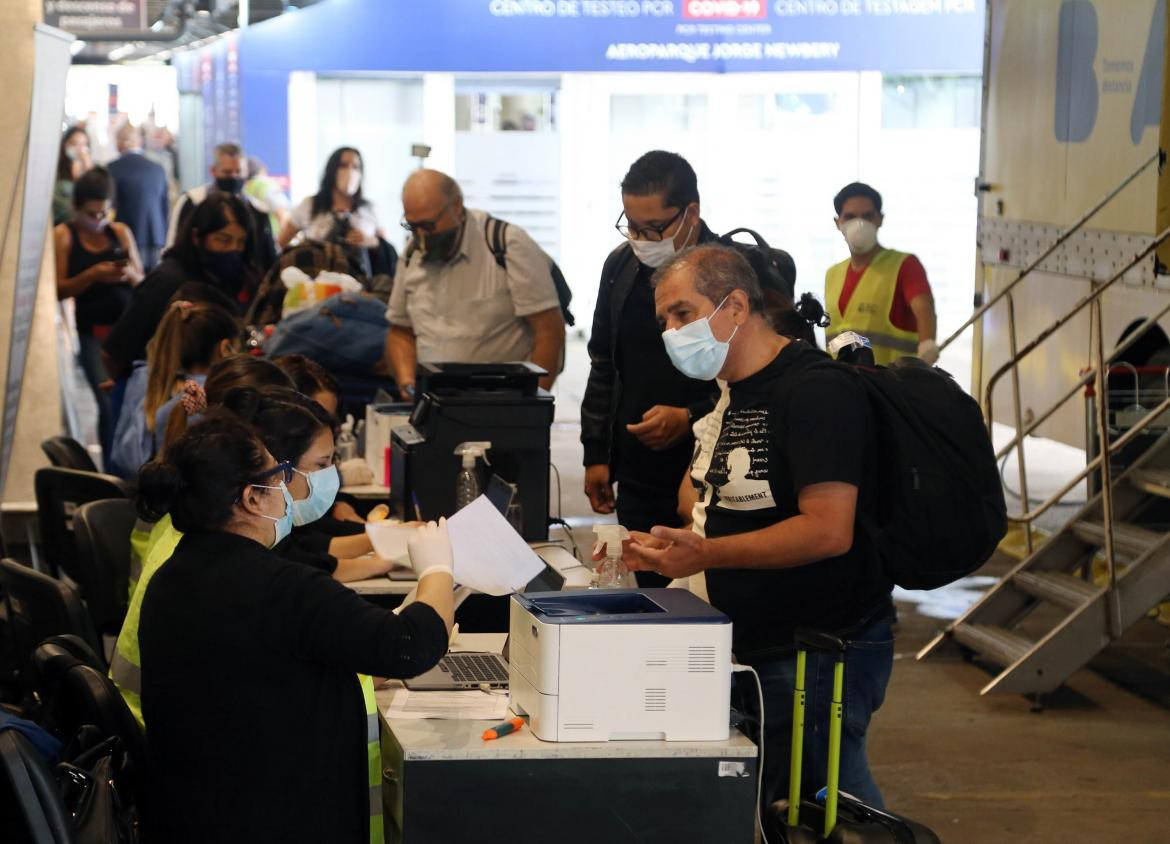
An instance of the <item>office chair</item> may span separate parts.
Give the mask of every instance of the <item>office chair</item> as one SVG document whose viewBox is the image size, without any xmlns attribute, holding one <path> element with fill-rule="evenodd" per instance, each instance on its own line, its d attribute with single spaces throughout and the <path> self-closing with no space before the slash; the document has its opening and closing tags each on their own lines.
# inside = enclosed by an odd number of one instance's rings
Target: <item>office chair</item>
<svg viewBox="0 0 1170 844">
<path fill-rule="evenodd" d="M 95 629 L 99 634 L 118 635 L 128 607 L 128 587 L 130 556 L 130 534 L 137 518 L 133 502 L 125 498 L 87 502 L 76 510 L 73 517 L 74 535 L 77 553 L 75 558 L 76 576 Z"/>
<path fill-rule="evenodd" d="M 62 571 L 71 578 L 80 581 L 76 563 L 76 547 L 73 530 L 73 517 L 75 509 L 84 503 L 105 499 L 130 497 L 129 486 L 122 480 L 111 475 L 66 468 L 48 467 L 37 470 L 34 479 L 40 533 L 49 571 L 55 578 Z"/>
<path fill-rule="evenodd" d="M 54 467 L 67 468 L 96 473 L 98 470 L 87 450 L 78 441 L 66 436 L 55 436 L 42 441 L 41 448 Z"/>
<path fill-rule="evenodd" d="M 13 560 L 0 558 L 0 585 L 3 589 L 13 646 L 16 654 L 18 679 L 22 689 L 29 693 L 36 691 L 37 677 L 32 658 L 34 649 L 47 638 L 61 634 L 74 634 L 92 651 L 101 671 L 106 668 L 100 644 L 89 617 L 75 589 L 64 582 L 40 573 Z"/>
<path fill-rule="evenodd" d="M 52 774 L 45 761 L 26 739 L 16 731 L 11 729 L 0 731 L 0 840 L 38 844 L 71 844 L 74 840 L 71 823 Z"/>
</svg>

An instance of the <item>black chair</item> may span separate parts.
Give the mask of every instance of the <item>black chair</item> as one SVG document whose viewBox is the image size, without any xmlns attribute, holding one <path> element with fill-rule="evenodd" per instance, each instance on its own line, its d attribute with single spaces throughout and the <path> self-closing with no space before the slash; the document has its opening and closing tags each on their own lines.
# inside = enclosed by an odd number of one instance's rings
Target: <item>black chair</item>
<svg viewBox="0 0 1170 844">
<path fill-rule="evenodd" d="M 45 761 L 26 739 L 14 730 L 0 730 L 0 840 L 17 844 L 71 844 L 74 840 L 72 825 L 52 774 Z"/>
<path fill-rule="evenodd" d="M 67 468 L 96 473 L 98 470 L 87 450 L 78 441 L 66 436 L 55 436 L 44 440 L 40 445 L 53 467 Z"/>
<path fill-rule="evenodd" d="M 67 671 L 74 666 L 80 664 L 87 665 L 99 671 L 103 671 L 104 661 L 86 642 L 76 635 L 64 634 L 50 637 L 34 649 L 31 659 L 36 690 L 40 699 L 49 710 L 53 708 L 51 702 L 55 700 L 60 688 L 61 681 Z"/>
<path fill-rule="evenodd" d="M 76 590 L 66 583 L 38 572 L 13 560 L 0 558 L 0 585 L 3 589 L 12 643 L 16 654 L 18 679 L 22 688 L 29 693 L 36 691 L 37 679 L 32 652 L 47 638 L 61 634 L 74 634 L 94 653 L 102 670 L 106 667 L 100 644 L 88 614 Z"/>
<path fill-rule="evenodd" d="M 76 509 L 87 502 L 116 498 L 128 498 L 130 493 L 129 487 L 124 481 L 111 475 L 65 468 L 50 467 L 37 470 L 34 480 L 41 540 L 50 573 L 58 577 L 61 571 L 80 583 L 76 557 L 77 553 L 73 529 L 73 516 Z"/>
<path fill-rule="evenodd" d="M 85 503 L 75 511 L 73 522 L 77 555 L 75 559 L 78 582 L 95 629 L 100 634 L 117 635 L 121 628 L 129 603 L 128 588 L 130 557 L 130 535 L 136 520 L 134 503 L 125 497 Z"/>
</svg>

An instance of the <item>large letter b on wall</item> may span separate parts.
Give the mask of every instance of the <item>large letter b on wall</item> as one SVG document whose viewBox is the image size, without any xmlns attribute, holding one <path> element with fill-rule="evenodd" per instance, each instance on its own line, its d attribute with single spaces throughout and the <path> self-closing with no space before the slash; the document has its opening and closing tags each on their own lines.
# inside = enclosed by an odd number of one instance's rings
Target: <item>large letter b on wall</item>
<svg viewBox="0 0 1170 844">
<path fill-rule="evenodd" d="M 1097 117 L 1099 90 L 1094 64 L 1098 42 L 1098 22 L 1096 10 L 1091 0 L 1065 0 L 1060 8 L 1056 82 L 1054 133 L 1059 142 L 1084 142 L 1091 134 Z"/>
</svg>

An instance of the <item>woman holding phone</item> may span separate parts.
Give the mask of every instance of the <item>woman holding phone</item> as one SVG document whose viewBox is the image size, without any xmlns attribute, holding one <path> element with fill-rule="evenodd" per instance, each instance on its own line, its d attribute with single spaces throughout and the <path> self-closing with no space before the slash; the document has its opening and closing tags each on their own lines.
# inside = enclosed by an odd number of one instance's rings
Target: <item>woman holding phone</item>
<svg viewBox="0 0 1170 844">
<path fill-rule="evenodd" d="M 101 359 L 101 344 L 130 302 L 132 287 L 143 279 L 143 270 L 132 232 L 126 225 L 113 221 L 114 184 L 105 168 L 94 168 L 81 175 L 74 184 L 72 199 L 72 217 L 54 228 L 58 300 L 74 299 L 76 325 L 79 338 L 78 359 L 97 402 L 99 414 L 99 436 L 104 451 L 109 449 L 113 424 L 109 394 L 101 387 L 109 378 Z"/>
</svg>

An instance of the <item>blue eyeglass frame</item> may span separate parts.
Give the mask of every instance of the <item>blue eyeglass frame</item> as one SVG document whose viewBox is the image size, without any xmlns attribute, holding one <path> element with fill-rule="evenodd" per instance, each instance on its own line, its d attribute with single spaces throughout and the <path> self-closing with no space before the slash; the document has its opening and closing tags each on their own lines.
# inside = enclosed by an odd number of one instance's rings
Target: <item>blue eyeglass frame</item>
<svg viewBox="0 0 1170 844">
<path fill-rule="evenodd" d="M 295 470 L 295 466 L 292 462 L 287 460 L 279 463 L 273 468 L 262 473 L 249 483 L 253 485 L 264 486 L 260 481 L 264 481 L 279 473 L 283 472 L 283 481 L 286 485 L 292 481 Z"/>
</svg>

